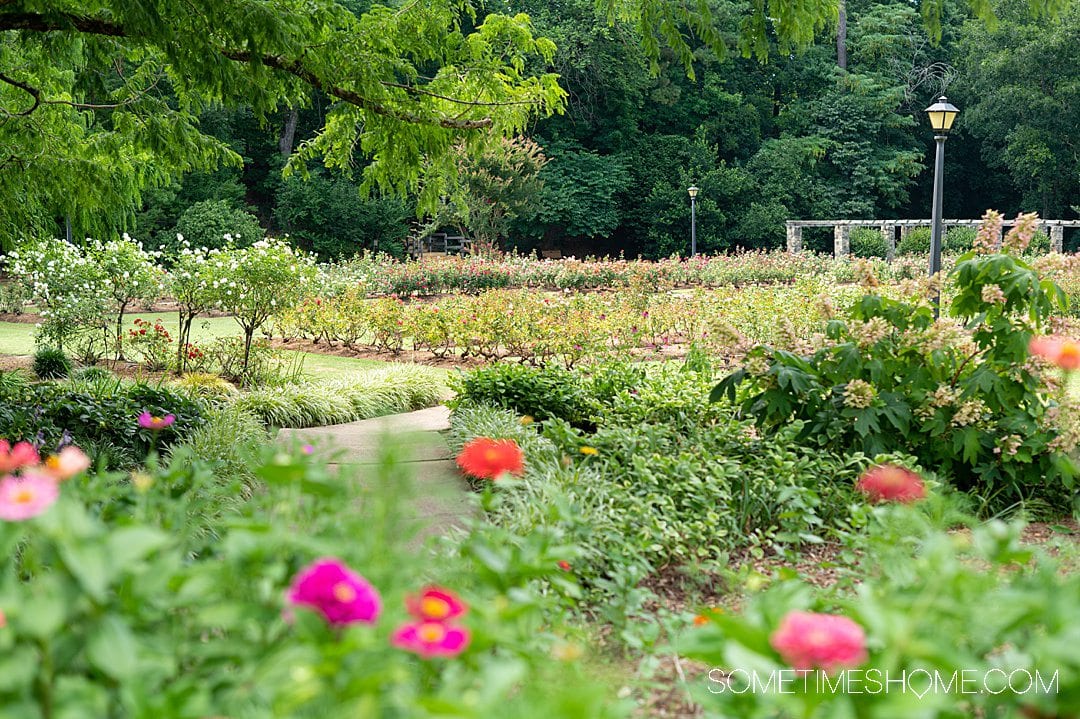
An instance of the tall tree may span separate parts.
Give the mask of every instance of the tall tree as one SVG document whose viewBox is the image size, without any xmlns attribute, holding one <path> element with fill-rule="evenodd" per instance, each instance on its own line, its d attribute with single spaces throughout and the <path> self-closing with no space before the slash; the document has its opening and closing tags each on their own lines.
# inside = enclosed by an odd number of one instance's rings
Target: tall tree
<svg viewBox="0 0 1080 719">
<path fill-rule="evenodd" d="M 0 184 L 0 227 L 9 231 L 46 222 L 53 215 L 75 214 L 88 230 L 103 213 L 127 213 L 146 187 L 163 184 L 180 173 L 241 160 L 226 145 L 199 131 L 199 111 L 218 104 L 246 104 L 260 121 L 280 117 L 280 110 L 307 105 L 314 90 L 333 99 L 322 127 L 293 151 L 286 170 L 303 173 L 306 161 L 317 160 L 348 173 L 355 167 L 354 151 L 370 158 L 361 175 L 364 186 L 419 194 L 421 203 L 434 204 L 455 167 L 450 149 L 458 144 L 477 151 L 492 137 L 518 134 L 531 115 L 559 109 L 564 96 L 553 74 L 526 70 L 551 58 L 553 43 L 533 36 L 527 16 L 490 15 L 477 24 L 469 16 L 469 5 L 451 0 L 416 0 L 394 7 L 373 4 L 362 16 L 331 0 L 0 0 L 0 61 L 0 146 L 5 147 Z"/>
</svg>

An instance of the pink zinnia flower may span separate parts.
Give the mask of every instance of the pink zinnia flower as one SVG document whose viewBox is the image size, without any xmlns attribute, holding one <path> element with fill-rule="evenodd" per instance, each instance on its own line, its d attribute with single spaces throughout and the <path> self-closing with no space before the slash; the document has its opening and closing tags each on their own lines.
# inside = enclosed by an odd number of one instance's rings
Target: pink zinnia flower
<svg viewBox="0 0 1080 719">
<path fill-rule="evenodd" d="M 316 561 L 302 570 L 295 576 L 287 594 L 287 599 L 291 604 L 308 606 L 321 613 L 331 625 L 344 625 L 355 623 L 375 624 L 381 610 L 381 599 L 376 589 L 365 579 L 352 571 L 342 562 L 335 558 L 324 558 Z"/>
<path fill-rule="evenodd" d="M 16 443 L 13 448 L 6 439 L 0 439 L 0 473 L 4 474 L 12 472 L 22 467 L 36 465 L 40 460 L 38 452 L 32 444 L 24 441 Z"/>
<path fill-rule="evenodd" d="M 176 419 L 175 415 L 171 414 L 165 415 L 164 417 L 156 416 L 144 411 L 138 416 L 138 423 L 140 427 L 153 431 L 160 431 L 172 425 Z"/>
<path fill-rule="evenodd" d="M 854 668 L 866 661 L 865 636 L 862 628 L 849 617 L 798 611 L 786 614 L 778 628 L 770 637 L 770 644 L 790 666 L 798 670 L 820 669 L 830 674 L 840 669 Z"/>
<path fill-rule="evenodd" d="M 402 625 L 393 635 L 391 639 L 393 646 L 415 653 L 426 659 L 434 657 L 455 657 L 466 649 L 470 640 L 470 632 L 465 628 L 436 621 L 420 621 Z"/>
<path fill-rule="evenodd" d="M 408 596 L 405 600 L 407 611 L 414 617 L 420 620 L 427 620 L 443 622 L 462 616 L 467 610 L 467 606 L 456 594 L 449 590 L 434 586 L 425 588 L 419 596 Z"/>
<path fill-rule="evenodd" d="M 881 465 L 869 469 L 859 478 L 855 488 L 873 502 L 890 501 L 907 504 L 926 498 L 926 485 L 918 474 L 907 469 L 892 465 Z"/>
<path fill-rule="evenodd" d="M 57 454 L 49 456 L 42 465 L 41 471 L 59 481 L 68 479 L 84 471 L 90 467 L 91 461 L 89 457 L 77 447 L 69 445 L 65 447 Z"/>
<path fill-rule="evenodd" d="M 59 494 L 58 483 L 50 477 L 39 474 L 30 473 L 17 477 L 9 475 L 0 480 L 0 520 L 9 521 L 20 521 L 32 518 L 43 513 L 55 502 Z"/>
</svg>

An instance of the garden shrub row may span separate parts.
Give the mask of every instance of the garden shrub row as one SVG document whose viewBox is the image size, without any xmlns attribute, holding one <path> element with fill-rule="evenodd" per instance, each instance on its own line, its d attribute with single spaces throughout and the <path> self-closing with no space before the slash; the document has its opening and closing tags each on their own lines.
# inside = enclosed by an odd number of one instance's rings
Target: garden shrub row
<svg viewBox="0 0 1080 719">
<path fill-rule="evenodd" d="M 447 391 L 442 374 L 425 367 L 410 365 L 400 365 L 383 369 L 372 370 L 327 381 L 303 383 L 281 387 L 256 390 L 242 394 L 231 405 L 238 410 L 250 413 L 268 426 L 299 428 L 344 423 L 429 407 L 439 403 Z"/>
<path fill-rule="evenodd" d="M 405 302 L 397 298 L 370 299 L 356 291 L 334 297 L 312 298 L 276 316 L 272 331 L 287 341 L 298 338 L 355 349 L 361 347 L 397 354 L 409 348 L 433 353 L 436 357 L 470 357 L 491 361 L 507 357 L 534 364 L 559 363 L 569 368 L 585 360 L 624 356 L 636 350 L 657 350 L 674 345 L 702 344 L 718 354 L 728 354 L 742 342 L 775 342 L 793 333 L 806 338 L 824 319 L 822 298 L 829 304 L 844 304 L 858 297 L 859 287 L 832 285 L 808 278 L 790 286 L 697 290 L 686 293 L 541 293 L 530 290 L 490 290 L 475 296 L 456 295 L 433 302 Z"/>
<path fill-rule="evenodd" d="M 133 383 L 110 377 L 33 383 L 18 372 L 2 372 L 0 376 L 0 436 L 11 441 L 31 441 L 51 451 L 61 444 L 74 443 L 109 466 L 127 466 L 134 463 L 152 447 L 164 449 L 204 422 L 203 410 L 199 403 L 167 387 L 138 382 Z M 158 416 L 174 415 L 175 423 L 158 432 L 138 426 L 138 417 L 143 411 Z"/>
</svg>

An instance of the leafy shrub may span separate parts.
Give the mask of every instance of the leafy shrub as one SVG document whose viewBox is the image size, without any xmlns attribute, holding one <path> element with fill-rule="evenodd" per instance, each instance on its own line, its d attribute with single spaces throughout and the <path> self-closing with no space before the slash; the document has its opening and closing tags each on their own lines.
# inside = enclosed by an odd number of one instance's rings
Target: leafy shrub
<svg viewBox="0 0 1080 719">
<path fill-rule="evenodd" d="M 927 227 L 916 227 L 910 229 L 905 236 L 897 245 L 896 251 L 897 255 L 927 254 L 930 250 L 931 233 L 931 229 Z"/>
<path fill-rule="evenodd" d="M 324 261 L 347 259 L 364 250 L 375 250 L 399 258 L 404 255 L 404 240 L 408 232 L 408 210 L 400 199 L 392 197 L 363 197 L 354 184 L 345 180 L 314 174 L 306 179 L 291 179 L 283 183 L 278 193 L 274 216 L 282 228 L 305 249 L 315 253 Z"/>
<path fill-rule="evenodd" d="M 530 416 L 539 421 L 555 418 L 562 419 L 576 426 L 589 425 L 591 416 L 598 408 L 593 398 L 589 396 L 580 375 L 556 366 L 537 368 L 514 364 L 498 364 L 460 375 L 451 382 L 457 397 L 449 404 L 453 409 L 465 403 L 482 404 L 509 410 L 521 415 Z"/>
<path fill-rule="evenodd" d="M 29 289 L 22 281 L 14 280 L 0 284 L 0 313 L 5 313 L 19 315 L 24 312 L 26 303 L 30 300 L 31 294 Z"/>
<path fill-rule="evenodd" d="M 169 368 L 174 360 L 171 344 L 175 342 L 160 320 L 151 321 L 137 318 L 133 321 L 134 327 L 128 330 L 127 344 L 141 355 L 144 366 L 151 371 L 161 371 Z"/>
<path fill-rule="evenodd" d="M 943 244 L 944 250 L 948 252 L 963 253 L 971 250 L 975 239 L 977 235 L 977 230 L 972 227 L 954 227 L 946 230 L 943 240 Z"/>
<path fill-rule="evenodd" d="M 589 435 L 558 419 L 545 423 L 538 434 L 535 424 L 523 425 L 511 411 L 474 405 L 460 407 L 452 416 L 450 443 L 455 449 L 476 436 L 515 439 L 526 453 L 526 474 L 491 507 L 489 519 L 522 535 L 556 523 L 589 547 L 574 572 L 600 589 L 603 577 L 617 575 L 634 566 L 649 572 L 663 566 L 700 562 L 722 562 L 730 551 L 750 545 L 756 552 L 821 541 L 847 527 L 854 482 L 872 459 L 860 454 L 845 456 L 794 443 L 795 430 L 767 440 L 755 436 L 750 423 L 734 421 L 700 423 L 692 429 L 645 423 L 604 426 Z M 910 459 L 891 457 L 892 461 L 910 464 Z"/>
<path fill-rule="evenodd" d="M 859 227 L 851 230 L 850 237 L 850 244 L 851 254 L 857 257 L 869 258 L 873 257 L 880 258 L 885 258 L 887 254 L 885 239 L 879 230 L 873 228 Z"/>
<path fill-rule="evenodd" d="M 169 446 L 202 423 L 202 410 L 196 402 L 167 388 L 112 379 L 38 383 L 19 391 L 7 390 L 0 398 L 4 411 L 0 413 L 0 437 L 35 442 L 48 449 L 56 448 L 61 442 L 72 441 L 96 457 L 101 456 L 113 467 L 134 464 L 153 446 L 160 448 Z M 138 426 L 137 417 L 143 411 L 157 416 L 176 415 L 175 424 L 155 434 Z"/>
<path fill-rule="evenodd" d="M 264 232 L 256 217 L 248 211 L 237 208 L 226 200 L 205 200 L 194 204 L 181 214 L 175 229 L 175 234 L 182 235 L 183 239 L 193 247 L 204 247 L 212 249 L 223 248 L 227 246 L 240 247 L 247 247 L 263 238 Z M 174 252 L 177 248 L 176 242 L 167 242 L 166 247 Z"/>
<path fill-rule="evenodd" d="M 1023 261 L 1005 254 L 962 256 L 952 273 L 955 294 L 949 311 L 966 329 L 946 319 L 935 321 L 930 308 L 868 294 L 855 306 L 847 320 L 829 322 L 827 345 L 806 357 L 764 346 L 753 349 L 743 367 L 718 384 L 714 395 L 736 397 L 736 388 L 745 381 L 741 410 L 767 433 L 783 431 L 794 421 L 802 423 L 797 442 L 828 448 L 868 453 L 907 452 L 954 480 L 960 489 L 976 491 L 994 512 L 1032 498 L 1045 501 L 1057 512 L 1067 511 L 1077 469 L 1067 453 L 1075 442 L 1072 431 L 1060 433 L 1047 411 L 1067 398 L 1050 395 L 1037 369 L 1029 362 L 1028 343 L 1064 299 L 1064 294 Z"/>
<path fill-rule="evenodd" d="M 72 369 L 72 364 L 63 351 L 57 348 L 44 347 L 36 350 L 33 360 L 33 370 L 36 376 L 42 379 L 54 379 L 67 377 Z"/>
<path fill-rule="evenodd" d="M 109 369 L 102 367 L 90 366 L 78 369 L 72 375 L 73 380 L 84 382 L 97 382 L 114 380 L 115 376 Z"/>
</svg>

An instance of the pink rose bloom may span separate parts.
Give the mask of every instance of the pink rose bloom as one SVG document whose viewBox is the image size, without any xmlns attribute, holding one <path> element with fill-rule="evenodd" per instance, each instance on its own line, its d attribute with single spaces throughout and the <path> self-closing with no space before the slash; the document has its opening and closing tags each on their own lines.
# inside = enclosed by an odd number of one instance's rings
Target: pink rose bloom
<svg viewBox="0 0 1080 719">
<path fill-rule="evenodd" d="M 138 416 L 138 423 L 140 427 L 153 431 L 160 431 L 172 425 L 176 418 L 174 414 L 169 414 L 162 417 L 156 416 L 144 411 Z"/>
<path fill-rule="evenodd" d="M 778 628 L 770 637 L 770 644 L 790 666 L 798 670 L 820 669 L 830 674 L 840 669 L 854 668 L 866 661 L 865 636 L 862 628 L 848 617 L 799 611 L 793 611 L 786 615 Z"/>
<path fill-rule="evenodd" d="M 407 610 L 415 619 L 443 622 L 459 617 L 465 613 L 467 608 L 463 601 L 454 593 L 449 590 L 434 586 L 425 588 L 419 596 L 408 596 L 405 601 Z"/>
<path fill-rule="evenodd" d="M 873 502 L 889 501 L 907 504 L 926 498 L 926 485 L 919 475 L 907 469 L 891 465 L 880 465 L 870 469 L 862 475 L 856 484 L 856 489 Z"/>
<path fill-rule="evenodd" d="M 470 640 L 470 635 L 467 629 L 437 621 L 419 621 L 402 625 L 392 636 L 391 642 L 395 647 L 415 653 L 425 659 L 436 657 L 455 657 L 466 649 Z"/>
<path fill-rule="evenodd" d="M 311 607 L 322 614 L 331 625 L 345 625 L 353 623 L 375 624 L 381 610 L 381 599 L 376 589 L 365 579 L 352 571 L 337 558 L 324 558 L 316 561 L 299 572 L 294 578 L 286 597 L 291 604 Z"/>
<path fill-rule="evenodd" d="M 91 461 L 89 457 L 77 447 L 69 445 L 63 448 L 58 454 L 52 455 L 46 459 L 41 468 L 44 473 L 59 481 L 68 479 L 84 471 L 90 467 Z"/>
<path fill-rule="evenodd" d="M 40 460 L 38 452 L 33 445 L 26 441 L 18 442 L 12 447 L 6 439 L 0 439 L 0 474 L 6 474 L 14 471 L 22 467 L 36 465 Z"/>
<path fill-rule="evenodd" d="M 0 521 L 22 521 L 40 515 L 55 502 L 59 494 L 58 484 L 53 478 L 39 474 L 28 473 L 18 477 L 9 475 L 0 480 Z"/>
</svg>

